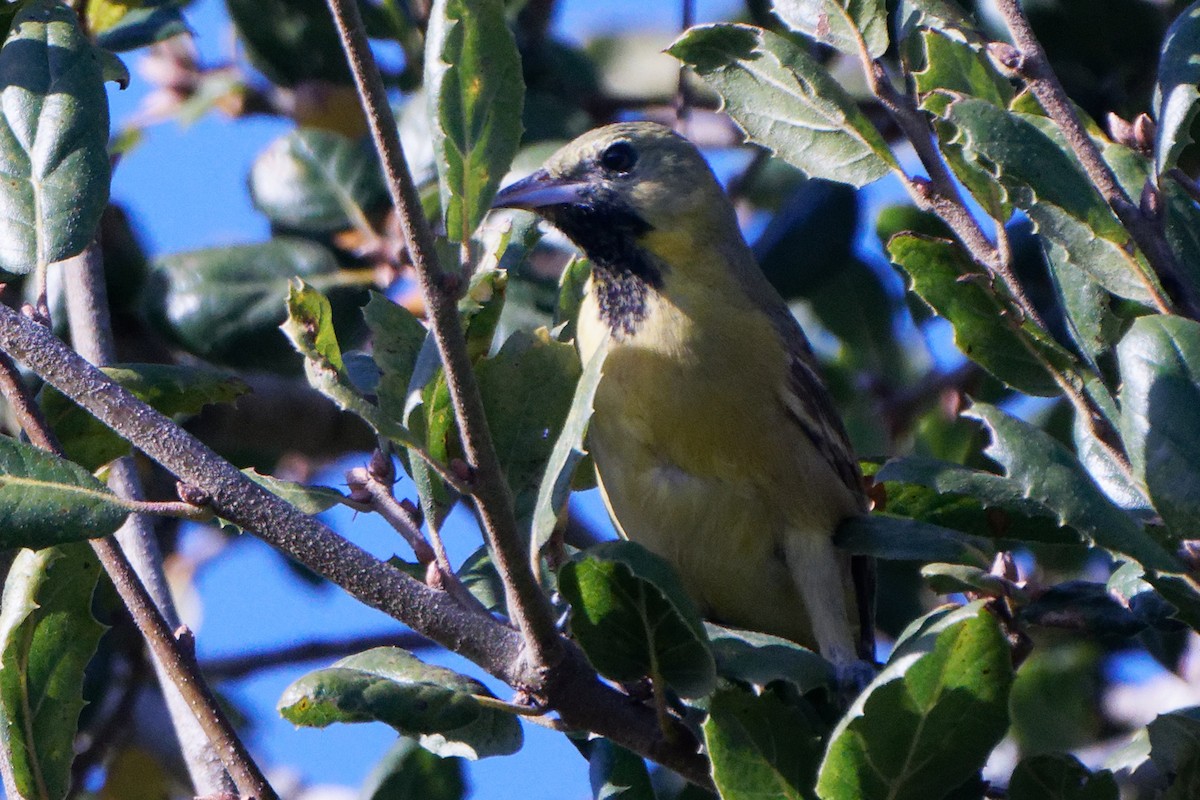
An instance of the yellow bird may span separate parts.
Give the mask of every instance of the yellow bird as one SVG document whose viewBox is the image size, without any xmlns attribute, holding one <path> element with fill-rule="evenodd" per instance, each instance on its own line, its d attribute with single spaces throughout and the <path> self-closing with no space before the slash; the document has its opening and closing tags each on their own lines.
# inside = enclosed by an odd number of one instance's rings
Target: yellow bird
<svg viewBox="0 0 1200 800">
<path fill-rule="evenodd" d="M 583 135 L 554 154 L 542 169 L 501 191 L 494 205 L 536 211 L 574 241 L 594 265 L 578 320 L 578 344 L 584 363 L 608 339 L 609 347 L 589 429 L 589 444 L 606 504 L 621 533 L 671 562 L 704 615 L 717 622 L 777 635 L 816 649 L 842 670 L 871 657 L 870 563 L 836 550 L 830 538 L 841 520 L 866 511 L 860 473 L 842 424 L 819 377 L 809 343 L 786 305 L 763 276 L 740 232 L 733 209 L 704 158 L 690 142 L 657 123 L 637 122 L 611 125 Z"/>
</svg>

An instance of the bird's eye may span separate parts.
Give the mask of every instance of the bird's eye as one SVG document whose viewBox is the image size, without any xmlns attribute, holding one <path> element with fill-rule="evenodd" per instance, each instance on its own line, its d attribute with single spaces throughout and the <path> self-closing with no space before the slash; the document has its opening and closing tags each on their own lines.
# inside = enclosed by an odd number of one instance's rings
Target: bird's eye
<svg viewBox="0 0 1200 800">
<path fill-rule="evenodd" d="M 602 153 L 599 160 L 602 167 L 609 172 L 624 174 L 630 172 L 637 162 L 637 154 L 632 144 L 626 141 L 617 141 L 606 148 Z"/>
</svg>

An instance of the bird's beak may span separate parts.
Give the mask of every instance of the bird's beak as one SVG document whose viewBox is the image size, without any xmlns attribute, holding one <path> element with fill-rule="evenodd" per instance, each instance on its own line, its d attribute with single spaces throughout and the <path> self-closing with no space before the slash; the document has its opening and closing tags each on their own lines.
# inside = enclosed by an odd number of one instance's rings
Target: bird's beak
<svg viewBox="0 0 1200 800">
<path fill-rule="evenodd" d="M 542 169 L 503 189 L 497 194 L 492 204 L 492 208 L 512 208 L 534 211 L 550 206 L 574 204 L 580 200 L 580 192 L 586 186 L 584 182 L 555 178 Z"/>
</svg>

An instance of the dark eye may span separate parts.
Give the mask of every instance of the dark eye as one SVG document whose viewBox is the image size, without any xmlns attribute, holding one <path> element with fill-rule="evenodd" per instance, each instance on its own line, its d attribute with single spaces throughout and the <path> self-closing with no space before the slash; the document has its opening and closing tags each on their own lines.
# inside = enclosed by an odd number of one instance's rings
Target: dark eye
<svg viewBox="0 0 1200 800">
<path fill-rule="evenodd" d="M 637 154 L 632 144 L 626 141 L 617 141 L 606 148 L 602 153 L 599 160 L 602 167 L 609 172 L 626 174 L 635 166 L 637 159 Z"/>
</svg>

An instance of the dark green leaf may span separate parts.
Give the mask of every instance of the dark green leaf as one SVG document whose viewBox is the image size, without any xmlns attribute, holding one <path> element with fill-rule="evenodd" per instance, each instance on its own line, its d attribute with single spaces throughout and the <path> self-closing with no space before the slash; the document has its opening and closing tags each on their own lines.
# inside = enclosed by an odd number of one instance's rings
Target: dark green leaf
<svg viewBox="0 0 1200 800">
<path fill-rule="evenodd" d="M 520 54 L 507 24 L 503 0 L 434 0 L 429 15 L 425 60 L 425 85 L 429 101 L 443 212 L 449 238 L 466 243 L 489 208 L 490 202 L 516 153 L 522 130 L 521 118 L 524 96 Z"/>
<path fill-rule="evenodd" d="M 83 34 L 73 11 L 53 0 L 33 0 L 19 10 L 0 53 L 0 168 L 6 179 L 0 182 L 0 200 L 6 209 L 0 220 L 0 271 L 21 275 L 80 253 L 92 239 L 109 195 L 108 106 L 99 52 Z"/>
<path fill-rule="evenodd" d="M 305 371 L 311 385 L 343 409 L 360 417 L 381 435 L 403 446 L 417 445 L 415 435 L 399 423 L 381 412 L 379 407 L 362 395 L 350 380 L 334 328 L 331 305 L 328 299 L 299 279 L 290 289 L 287 299 L 287 319 L 282 328 L 297 350 L 304 357 Z"/>
<path fill-rule="evenodd" d="M 740 689 L 720 689 L 711 699 L 708 718 L 704 724 L 705 743 L 712 761 L 713 779 L 723 800 L 753 800 L 761 798 L 777 798 L 781 800 L 816 800 L 813 786 L 816 770 L 823 750 L 822 731 L 797 708 L 787 706 L 771 691 L 756 696 Z"/>
<path fill-rule="evenodd" d="M 522 731 L 514 715 L 479 704 L 475 696 L 493 697 L 482 683 L 444 668 L 426 664 L 400 648 L 380 647 L 342 659 L 329 667 L 311 672 L 288 686 L 277 704 L 281 715 L 295 724 L 310 727 L 324 727 L 335 722 L 383 721 L 404 735 L 416 738 L 421 746 L 438 755 L 463 757 L 473 760 L 486 756 L 511 754 L 522 746 Z"/>
<path fill-rule="evenodd" d="M 323 0 L 226 0 L 226 6 L 252 64 L 274 83 L 288 88 L 307 81 L 320 80 L 343 84 L 351 84 L 350 72 L 329 10 Z"/>
<path fill-rule="evenodd" d="M 922 566 L 920 573 L 932 591 L 938 594 L 971 593 L 995 597 L 1004 597 L 1008 595 L 1013 586 L 1002 578 L 978 567 L 957 564 L 932 563 Z"/>
<path fill-rule="evenodd" d="M 105 25 L 97 25 L 93 17 L 93 9 L 100 4 L 94 1 L 87 4 L 90 28 L 98 45 L 106 50 L 122 52 L 139 48 L 160 42 L 181 34 L 186 34 L 190 30 L 179 8 L 173 3 L 145 4 L 138 8 L 117 0 L 106 0 L 102 5 L 119 13 L 118 17 L 106 21 Z"/>
<path fill-rule="evenodd" d="M 108 536 L 120 526 L 129 512 L 120 504 L 119 499 L 83 467 L 27 444 L 8 437 L 0 437 L 0 548 L 23 547 L 41 548 L 56 544 Z"/>
<path fill-rule="evenodd" d="M 1150 757 L 1161 772 L 1172 778 L 1170 786 L 1163 800 L 1184 800 L 1195 796 L 1195 790 L 1200 783 L 1200 707 L 1192 707 L 1160 715 L 1149 724 Z"/>
<path fill-rule="evenodd" d="M 194 414 L 210 403 L 229 403 L 250 391 L 246 383 L 230 373 L 202 367 L 152 364 L 125 364 L 100 368 L 104 373 L 140 399 L 166 415 Z M 67 458 L 93 471 L 112 460 L 130 452 L 130 444 L 53 387 L 46 385 L 40 395 L 39 402 L 47 421 L 53 429 L 64 449 Z"/>
<path fill-rule="evenodd" d="M 559 281 L 559 294 L 553 319 L 555 326 L 563 326 L 559 337 L 560 341 L 572 341 L 575 337 L 575 326 L 586 285 L 591 273 L 591 263 L 587 258 L 575 257 L 564 268 Z"/>
<path fill-rule="evenodd" d="M 979 770 L 1008 727 L 1007 699 L 1013 676 L 1008 645 L 994 617 L 977 605 L 972 613 L 943 628 L 935 637 L 931 633 L 910 641 L 909 647 L 895 652 L 886 668 L 857 700 L 834 731 L 818 776 L 817 791 L 823 800 L 878 798 L 923 800 L 948 794 Z"/>
<path fill-rule="evenodd" d="M 1119 335 L 1120 320 L 1111 310 L 1111 297 L 1095 279 L 1071 262 L 1069 253 L 1060 246 L 1043 237 L 1041 241 L 1047 266 L 1066 319 L 1067 329 L 1081 354 L 1095 367 L 1099 359 L 1109 351 Z"/>
<path fill-rule="evenodd" d="M 600 738 L 592 741 L 589 756 L 589 775 L 593 800 L 655 800 L 655 794 L 645 762 L 634 753 L 606 739 Z"/>
<path fill-rule="evenodd" d="M 477 270 L 472 276 L 467 292 L 459 301 L 458 308 L 467 339 L 468 352 L 473 362 L 491 352 L 493 342 L 506 302 L 510 274 L 505 270 L 494 268 Z M 506 249 L 508 242 L 504 238 L 499 246 Z"/>
<path fill-rule="evenodd" d="M 22 550 L 11 564 L 0 605 L 0 727 L 4 732 L 4 745 L 16 786 L 22 797 L 40 800 L 63 800 L 70 788 L 75 736 L 80 712 L 84 705 L 82 690 L 85 670 L 105 629 L 91 616 L 92 597 L 100 574 L 100 565 L 86 544 L 75 544 L 37 550 Z"/>
<path fill-rule="evenodd" d="M 898 40 L 903 40 L 910 38 L 913 33 L 925 29 L 954 32 L 958 35 L 969 34 L 974 38 L 979 38 L 974 21 L 952 0 L 898 0 L 894 14 Z"/>
<path fill-rule="evenodd" d="M 1193 538 L 1200 529 L 1200 412 L 1200 323 L 1177 316 L 1156 315 L 1138 318 L 1117 347 L 1122 384 L 1120 398 L 1122 435 L 1136 473 L 1167 526 L 1180 538 Z"/>
<path fill-rule="evenodd" d="M 889 560 L 938 561 L 988 566 L 994 552 L 994 544 L 989 540 L 914 519 L 882 513 L 850 518 L 840 525 L 833 540 L 838 547 L 851 553 Z"/>
<path fill-rule="evenodd" d="M 506 602 L 504 584 L 496 569 L 486 544 L 476 550 L 464 560 L 457 573 L 459 579 L 467 590 L 490 612 L 502 614 L 506 612 Z"/>
<path fill-rule="evenodd" d="M 419 355 L 427 337 L 427 330 L 408 310 L 374 291 L 363 311 L 372 340 L 372 357 L 381 374 L 376 389 L 380 411 L 397 422 L 403 423 L 410 385 Z"/>
<path fill-rule="evenodd" d="M 1200 68 L 1196 56 L 1200 49 L 1200 3 L 1193 3 L 1177 16 L 1165 35 L 1161 52 L 1153 101 L 1157 127 L 1155 147 L 1155 171 L 1161 177 L 1177 164 L 1183 151 L 1192 141 L 1192 129 L 1200 103 Z"/>
<path fill-rule="evenodd" d="M 543 471 L 532 514 L 531 531 L 531 552 L 539 552 L 547 544 L 556 526 L 560 512 L 569 499 L 574 472 L 580 461 L 585 457 L 584 438 L 593 410 L 594 396 L 600 380 L 607 347 L 601 347 L 591 358 L 577 381 L 570 407 Z"/>
<path fill-rule="evenodd" d="M 326 233 L 353 227 L 360 231 L 372 231 L 368 213 L 386 204 L 388 196 L 378 159 L 373 149 L 365 142 L 352 140 L 340 134 L 314 128 L 301 128 L 290 132 L 273 141 L 255 160 L 250 172 L 249 186 L 254 205 L 276 225 L 311 233 Z"/>
<path fill-rule="evenodd" d="M 789 27 L 857 59 L 864 50 L 874 59 L 882 56 L 888 47 L 887 13 L 883 0 L 775 0 L 773 5 L 776 15 Z"/>
<path fill-rule="evenodd" d="M 1082 540 L 1078 533 L 1058 524 L 1055 512 L 1027 496 L 1024 488 L 1018 483 L 1002 476 L 952 463 L 918 457 L 891 460 L 876 473 L 875 478 L 885 483 L 888 511 L 980 536 L 1057 543 L 1075 543 Z"/>
<path fill-rule="evenodd" d="M 1100 645 L 1081 636 L 1073 638 L 1038 636 L 1038 644 L 1019 668 L 1010 695 L 1011 734 L 1024 754 L 1058 751 L 1084 746 L 1098 739 L 1103 724 L 1100 706 L 1095 700 L 1105 690 L 1101 666 L 1102 651 Z M 1053 714 L 1046 713 L 1049 708 L 1055 709 Z"/>
<path fill-rule="evenodd" d="M 1025 758 L 1016 767 L 1009 784 L 1008 800 L 1117 800 L 1119 795 L 1116 781 L 1107 769 L 1093 774 L 1073 756 L 1064 754 L 1043 754 Z"/>
<path fill-rule="evenodd" d="M 974 162 L 988 169 L 1005 189 L 1007 200 L 1027 213 L 1041 234 L 1064 250 L 1072 262 L 1086 271 L 1112 293 L 1141 302 L 1149 301 L 1153 279 L 1143 259 L 1134 254 L 1129 234 L 1065 148 L 1024 115 L 1012 113 L 985 101 L 962 97 L 944 106 L 944 118 L 958 130 L 957 142 Z"/>
<path fill-rule="evenodd" d="M 527 520 L 534 514 L 540 483 L 567 417 L 581 369 L 574 345 L 553 341 L 544 328 L 533 334 L 514 332 L 495 356 L 481 360 L 476 366 L 476 374 L 492 438 L 503 470 L 513 494 L 515 512 L 519 520 Z"/>
<path fill-rule="evenodd" d="M 148 300 L 148 312 L 183 348 L 209 361 L 236 366 L 253 366 L 279 369 L 280 362 L 289 357 L 292 349 L 277 327 L 287 318 L 286 301 L 290 279 L 298 276 L 319 287 L 324 283 L 336 285 L 340 273 L 331 252 L 315 243 L 295 238 L 276 238 L 264 243 L 178 253 L 158 259 Z M 348 298 L 343 292 L 337 294 L 339 312 Z"/>
<path fill-rule="evenodd" d="M 1094 544 L 1135 558 L 1146 568 L 1174 572 L 1182 568 L 1176 558 L 1148 534 L 1137 521 L 1116 506 L 1104 495 L 1072 453 L 1050 435 L 987 404 L 976 403 L 967 414 L 984 422 L 992 435 L 992 442 L 985 452 L 1005 469 L 1008 477 L 1020 485 L 1031 499 L 1052 510 L 1062 524 L 1070 526 L 1089 538 Z"/>
<path fill-rule="evenodd" d="M 752 139 L 811 177 L 820 177 L 860 187 L 875 181 L 895 167 L 895 159 L 883 138 L 855 103 L 819 62 L 795 44 L 770 32 L 744 25 L 721 24 L 693 27 L 668 48 L 668 52 L 693 68 L 723 96 L 725 109 Z"/>
<path fill-rule="evenodd" d="M 1068 581 L 1050 587 L 1020 610 L 1021 617 L 1029 624 L 1071 629 L 1095 638 L 1135 636 L 1146 628 L 1146 622 L 1110 594 L 1105 585 L 1082 581 Z"/>
<path fill-rule="evenodd" d="M 674 572 L 664 560 L 631 541 L 605 542 L 577 554 L 559 572 L 559 588 L 571 605 L 571 631 L 599 673 L 617 681 L 636 681 L 648 676 L 660 678 L 684 697 L 703 697 L 711 691 L 715 682 L 715 666 L 701 618 Z"/>
<path fill-rule="evenodd" d="M 367 777 L 360 790 L 359 797 L 363 800 L 458 800 L 465 797 L 467 788 L 461 760 L 454 757 L 442 758 L 418 746 L 412 739 L 401 738 L 385 755 Z"/>
<path fill-rule="evenodd" d="M 830 664 L 817 654 L 788 640 L 767 634 L 747 630 L 726 628 L 706 622 L 705 627 L 709 637 L 718 675 L 724 678 L 764 687 L 776 681 L 784 682 L 794 687 L 800 695 L 815 689 L 831 687 L 834 677 Z"/>
<path fill-rule="evenodd" d="M 993 292 L 983 284 L 985 280 L 961 246 L 954 242 L 911 234 L 899 234 L 888 243 L 889 256 L 910 276 L 911 287 L 934 311 L 953 325 L 956 345 L 966 356 L 982 366 L 1000 380 L 1026 393 L 1042 396 L 1057 396 L 1061 390 L 1049 370 L 1069 368 L 1071 357 L 1033 322 L 1025 319 L 1017 328 Z"/>
</svg>

